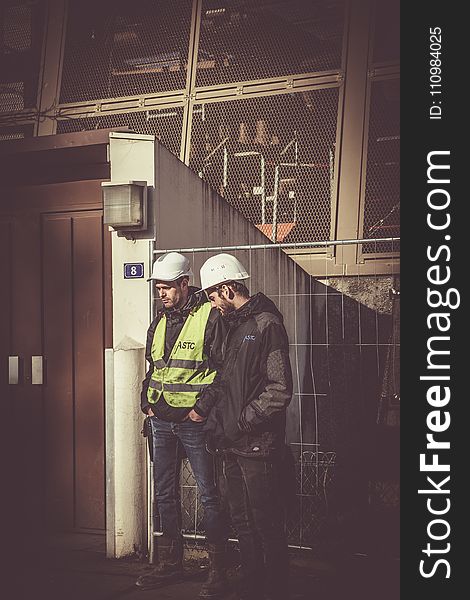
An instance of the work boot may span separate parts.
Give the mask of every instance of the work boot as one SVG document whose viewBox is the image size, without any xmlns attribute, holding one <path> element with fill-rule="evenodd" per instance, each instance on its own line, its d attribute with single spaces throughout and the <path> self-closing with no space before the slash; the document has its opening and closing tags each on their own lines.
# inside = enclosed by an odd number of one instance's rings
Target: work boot
<svg viewBox="0 0 470 600">
<path fill-rule="evenodd" d="M 157 545 L 158 557 L 158 564 L 150 573 L 140 576 L 136 581 L 136 586 L 142 590 L 151 589 L 169 581 L 181 579 L 184 573 L 182 562 L 183 556 L 183 550 L 182 541 L 162 536 L 159 540 Z"/>
<path fill-rule="evenodd" d="M 208 544 L 209 568 L 207 579 L 202 586 L 199 594 L 199 598 L 208 599 L 218 599 L 228 592 L 228 584 L 226 576 L 225 559 L 225 544 Z"/>
</svg>

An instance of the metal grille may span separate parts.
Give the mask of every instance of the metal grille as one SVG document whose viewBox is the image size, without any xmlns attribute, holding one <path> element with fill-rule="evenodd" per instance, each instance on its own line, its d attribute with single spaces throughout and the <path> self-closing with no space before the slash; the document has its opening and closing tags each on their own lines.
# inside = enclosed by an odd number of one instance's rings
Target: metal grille
<svg viewBox="0 0 470 600">
<path fill-rule="evenodd" d="M 399 62 L 400 58 L 400 2 L 397 0 L 375 0 L 374 5 L 374 28 L 373 55 L 372 59 L 373 63 L 392 62 Z"/>
<path fill-rule="evenodd" d="M 0 112 L 15 112 L 36 106 L 40 57 L 41 53 L 43 34 L 43 2 L 39 1 L 34 3 L 17 0 L 7 3 L 2 3 L 0 10 L 0 40 L 1 44 L 0 59 Z"/>
<path fill-rule="evenodd" d="M 397 558 L 400 554 L 400 484 L 396 481 L 371 481 L 369 484 L 369 508 L 371 535 L 371 552 L 376 556 L 387 556 Z"/>
<path fill-rule="evenodd" d="M 307 450 L 302 452 L 295 464 L 297 488 L 295 505 L 289 512 L 288 520 L 286 525 L 288 540 L 292 545 L 314 545 L 326 524 L 328 513 L 328 489 L 333 480 L 334 472 L 335 452 L 317 452 Z M 186 458 L 182 465 L 180 480 L 182 531 L 187 535 L 204 535 L 203 523 L 204 512 L 199 493 L 189 462 Z M 236 536 L 236 532 L 232 530 L 231 535 Z"/>
<path fill-rule="evenodd" d="M 204 0 L 202 8 L 196 82 L 196 86 L 211 86 L 223 83 L 274 77 L 282 75 L 339 69 L 341 65 L 344 5 L 344 0 L 288 0 L 273 2 L 269 0 L 230 0 L 222 3 L 217 0 Z"/>
<path fill-rule="evenodd" d="M 191 0 L 136 0 L 132 2 L 109 0 L 98 2 L 91 0 L 74 0 L 70 4 L 60 99 L 60 103 L 129 96 L 181 89 L 185 89 L 192 4 Z"/>
<path fill-rule="evenodd" d="M 22 52 L 27 51 L 31 48 L 32 36 L 32 20 L 31 7 L 25 3 L 18 2 L 3 9 L 2 29 L 3 53 L 16 52 Z"/>
<path fill-rule="evenodd" d="M 329 239 L 334 191 L 334 169 L 338 92 L 337 88 L 319 90 L 194 106 L 191 139 L 190 166 L 212 185 L 214 189 L 272 240 L 294 242 Z"/>
<path fill-rule="evenodd" d="M 398 79 L 373 81 L 371 87 L 371 94 L 366 177 L 363 238 L 399 237 L 400 227 L 399 219 L 400 207 L 400 192 L 399 188 L 400 166 L 399 152 L 400 146 L 400 117 L 399 113 L 400 83 Z M 398 250 L 397 245 L 376 243 L 364 246 L 363 252 L 370 253 Z"/>
<path fill-rule="evenodd" d="M 306 450 L 301 453 L 296 465 L 297 495 L 296 507 L 290 511 L 286 525 L 288 542 L 294 545 L 315 545 L 325 525 L 328 514 L 328 489 L 334 478 L 335 452 L 321 452 Z"/>
<path fill-rule="evenodd" d="M 174 154 L 179 157 L 180 151 L 182 129 L 183 113 L 182 106 L 169 109 L 164 109 L 95 117 L 81 118 L 66 120 L 60 120 L 57 125 L 57 133 L 65 133 L 123 126 L 128 126 L 133 132 L 144 134 L 153 134 L 167 148 Z"/>
<path fill-rule="evenodd" d="M 22 139 L 33 136 L 34 128 L 34 124 L 29 124 L 31 125 L 27 125 L 12 127 L 0 127 L 0 141 L 4 141 Z"/>
<path fill-rule="evenodd" d="M 188 459 L 184 459 L 182 466 L 180 478 L 181 492 L 182 532 L 188 534 L 204 534 L 203 525 L 204 513 L 204 509 L 200 500 L 200 494 Z"/>
<path fill-rule="evenodd" d="M 15 112 L 23 110 L 25 107 L 25 98 L 24 81 L 16 81 L 18 82 L 0 83 L 0 112 Z"/>
</svg>

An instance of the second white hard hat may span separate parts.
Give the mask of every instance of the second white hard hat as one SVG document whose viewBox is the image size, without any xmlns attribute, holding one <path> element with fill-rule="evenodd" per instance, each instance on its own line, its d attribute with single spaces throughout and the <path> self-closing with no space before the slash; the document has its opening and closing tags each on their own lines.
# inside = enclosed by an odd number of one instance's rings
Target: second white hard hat
<svg viewBox="0 0 470 600">
<path fill-rule="evenodd" d="M 189 259 L 177 252 L 169 252 L 169 253 L 162 255 L 154 262 L 151 277 L 147 280 L 158 280 L 171 282 L 176 280 L 181 277 L 186 276 L 191 277 L 193 276 Z"/>
<path fill-rule="evenodd" d="M 227 281 L 231 281 L 244 280 L 250 277 L 245 268 L 237 258 L 229 254 L 222 253 L 209 258 L 205 262 L 200 269 L 201 289 L 207 289 Z"/>
</svg>

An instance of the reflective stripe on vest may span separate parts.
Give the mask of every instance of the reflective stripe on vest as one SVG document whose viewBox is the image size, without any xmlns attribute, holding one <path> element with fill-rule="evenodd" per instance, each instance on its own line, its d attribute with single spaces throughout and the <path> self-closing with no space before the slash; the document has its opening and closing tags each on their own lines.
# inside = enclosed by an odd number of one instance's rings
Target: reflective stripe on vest
<svg viewBox="0 0 470 600">
<path fill-rule="evenodd" d="M 156 403 L 163 393 L 167 403 L 174 407 L 193 407 L 200 394 L 214 379 L 216 372 L 208 368 L 207 357 L 204 353 L 204 343 L 205 331 L 211 308 L 210 302 L 206 302 L 191 311 L 185 321 L 167 362 L 163 360 L 166 329 L 166 315 L 162 316 L 155 330 L 152 345 L 151 353 L 154 367 L 147 393 L 149 403 Z"/>
</svg>

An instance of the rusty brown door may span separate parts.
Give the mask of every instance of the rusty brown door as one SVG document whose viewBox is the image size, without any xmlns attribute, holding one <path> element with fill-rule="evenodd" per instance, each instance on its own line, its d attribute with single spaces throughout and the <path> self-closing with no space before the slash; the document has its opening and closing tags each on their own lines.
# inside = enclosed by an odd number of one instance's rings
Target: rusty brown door
<svg viewBox="0 0 470 600">
<path fill-rule="evenodd" d="M 16 482 L 23 498 L 34 496 L 32 520 L 44 522 L 49 530 L 103 530 L 105 526 L 104 419 L 104 350 L 110 331 L 110 242 L 108 230 L 102 226 L 101 194 L 99 181 L 86 181 L 11 189 L 7 205 L 0 208 L 0 250 L 9 262 L 7 294 L 2 296 L 0 324 L 2 357 L 14 357 L 9 361 L 10 371 L 3 369 L 1 391 L 7 399 L 8 417 L 12 427 L 18 427 L 18 441 L 27 440 L 26 451 L 21 452 L 24 465 L 17 465 Z M 20 366 L 17 383 L 11 381 L 11 363 L 14 368 L 17 355 Z M 36 368 L 43 360 L 42 379 Z M 24 506 L 32 507 L 28 499 Z"/>
</svg>

